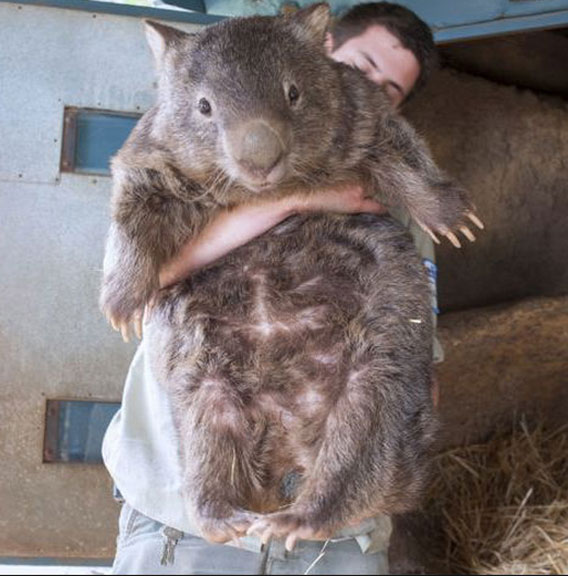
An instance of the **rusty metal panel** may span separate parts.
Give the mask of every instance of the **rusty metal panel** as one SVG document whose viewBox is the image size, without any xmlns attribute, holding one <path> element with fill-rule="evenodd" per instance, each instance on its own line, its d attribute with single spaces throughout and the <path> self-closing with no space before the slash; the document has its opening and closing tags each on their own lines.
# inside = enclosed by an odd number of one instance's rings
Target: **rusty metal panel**
<svg viewBox="0 0 568 576">
<path fill-rule="evenodd" d="M 0 124 L 2 135 L 2 152 L 0 156 L 0 180 L 14 182 L 57 183 L 60 179 L 60 160 L 64 108 L 68 106 L 109 110 L 128 113 L 142 113 L 153 103 L 155 96 L 155 74 L 150 51 L 146 44 L 141 19 L 100 13 L 0 2 L 0 35 L 2 42 L 0 53 Z M 179 27 L 188 30 L 197 30 L 195 25 L 180 22 Z"/>
<path fill-rule="evenodd" d="M 140 114 L 155 100 L 155 76 L 150 51 L 146 47 L 141 19 L 74 10 L 0 2 L 0 132 L 3 138 L 0 153 L 0 343 L 0 455 L 0 556 L 111 557 L 114 553 L 118 507 L 112 499 L 111 482 L 104 467 L 75 462 L 72 466 L 43 464 L 44 422 L 47 398 L 92 398 L 118 402 L 135 345 L 125 345 L 106 323 L 97 306 L 105 239 L 108 228 L 111 180 L 108 176 L 60 173 L 61 142 L 65 106 Z M 197 27 L 180 24 L 188 31 Z"/>
</svg>

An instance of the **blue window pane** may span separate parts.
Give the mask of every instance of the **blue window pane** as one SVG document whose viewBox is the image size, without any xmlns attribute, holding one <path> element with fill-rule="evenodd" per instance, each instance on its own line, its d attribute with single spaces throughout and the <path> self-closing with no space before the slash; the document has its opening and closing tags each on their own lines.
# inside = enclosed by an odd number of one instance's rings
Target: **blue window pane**
<svg viewBox="0 0 568 576">
<path fill-rule="evenodd" d="M 109 163 L 112 156 L 121 148 L 140 116 L 123 115 L 80 110 L 77 112 L 74 163 L 75 172 L 82 172 L 100 174 L 109 174 Z"/>
<path fill-rule="evenodd" d="M 103 461 L 101 452 L 103 436 L 112 418 L 120 406 L 119 403 L 83 401 L 63 401 L 49 400 L 47 407 L 47 415 L 44 460 L 50 462 L 78 462 L 99 463 Z"/>
</svg>

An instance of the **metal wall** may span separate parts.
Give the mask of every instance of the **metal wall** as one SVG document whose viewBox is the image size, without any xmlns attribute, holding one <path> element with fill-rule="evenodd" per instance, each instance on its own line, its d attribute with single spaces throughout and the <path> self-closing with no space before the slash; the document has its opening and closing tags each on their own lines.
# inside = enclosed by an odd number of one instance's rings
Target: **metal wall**
<svg viewBox="0 0 568 576">
<path fill-rule="evenodd" d="M 97 307 L 105 235 L 109 224 L 110 177 L 59 173 L 59 166 L 64 105 L 132 112 L 144 111 L 154 100 L 154 76 L 150 52 L 145 43 L 141 20 L 137 18 L 0 2 L 0 350 L 0 556 L 113 556 L 117 508 L 111 497 L 111 484 L 103 465 L 42 464 L 45 399 L 57 397 L 120 400 L 123 382 L 134 347 L 126 345 L 106 324 Z M 178 26 L 191 31 L 192 25 L 184 24 Z"/>
</svg>

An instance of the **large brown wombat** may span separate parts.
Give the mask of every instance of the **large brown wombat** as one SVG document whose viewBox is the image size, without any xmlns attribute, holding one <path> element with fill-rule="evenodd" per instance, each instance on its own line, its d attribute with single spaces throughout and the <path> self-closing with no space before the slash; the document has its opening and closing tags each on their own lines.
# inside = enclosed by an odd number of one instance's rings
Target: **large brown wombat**
<svg viewBox="0 0 568 576">
<path fill-rule="evenodd" d="M 424 483 L 435 424 L 430 396 L 432 341 L 430 292 L 423 267 L 406 232 L 389 217 L 320 215 L 294 217 L 176 286 L 159 292 L 145 336 L 155 375 L 170 394 L 181 447 L 188 510 L 206 538 L 223 542 L 251 528 L 265 536 L 287 536 L 289 545 L 297 538 L 328 538 L 339 528 L 375 514 L 401 512 L 412 507 Z M 442 232 L 460 227 L 470 208 L 463 192 L 437 169 L 420 139 L 392 109 L 385 93 L 358 72 L 325 57 L 324 39 L 329 17 L 327 5 L 317 5 L 287 17 L 234 19 L 192 35 L 149 22 L 148 36 L 160 70 L 159 101 L 141 120 L 113 163 L 112 224 L 108 243 L 101 306 L 116 324 L 130 320 L 157 292 L 159 268 L 222 207 L 359 180 L 371 191 L 381 191 L 381 201 L 404 206 L 423 225 Z"/>
</svg>

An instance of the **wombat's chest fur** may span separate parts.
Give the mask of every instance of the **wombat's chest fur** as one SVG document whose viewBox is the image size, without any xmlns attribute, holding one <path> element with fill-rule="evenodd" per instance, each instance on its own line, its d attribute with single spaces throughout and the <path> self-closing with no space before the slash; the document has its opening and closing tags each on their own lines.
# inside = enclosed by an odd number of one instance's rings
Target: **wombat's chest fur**
<svg viewBox="0 0 568 576">
<path fill-rule="evenodd" d="M 389 387 L 394 384 L 358 378 L 375 370 L 396 370 L 400 375 L 395 387 L 409 387 L 404 393 L 415 400 L 414 411 L 428 404 L 428 386 L 432 328 L 427 284 L 423 268 L 405 231 L 390 218 L 367 216 L 318 216 L 293 218 L 163 295 L 157 306 L 146 334 L 156 376 L 181 403 L 174 404 L 181 428 L 189 410 L 199 410 L 211 435 L 230 433 L 238 438 L 240 448 L 231 455 L 229 482 L 243 484 L 238 506 L 259 512 L 275 511 L 295 497 L 306 475 L 313 470 L 320 450 L 328 417 L 350 386 L 360 387 L 358 394 L 368 394 L 371 402 L 376 390 L 364 388 L 382 387 L 381 395 L 400 394 Z M 416 471 L 398 465 L 391 472 L 411 479 Z M 403 421 L 405 406 L 392 406 L 390 410 Z M 427 419 L 420 433 L 429 436 L 431 421 Z M 368 440 L 363 426 L 360 441 Z M 345 430 L 346 436 L 358 432 Z"/>
</svg>

